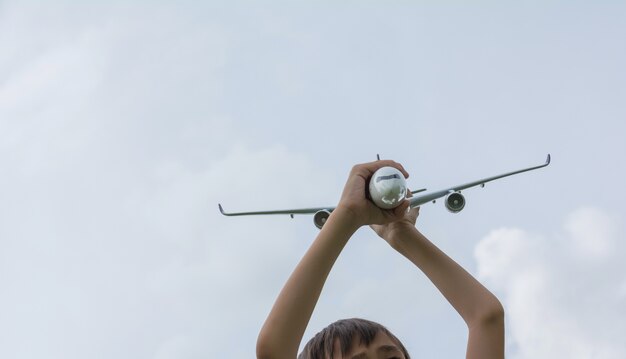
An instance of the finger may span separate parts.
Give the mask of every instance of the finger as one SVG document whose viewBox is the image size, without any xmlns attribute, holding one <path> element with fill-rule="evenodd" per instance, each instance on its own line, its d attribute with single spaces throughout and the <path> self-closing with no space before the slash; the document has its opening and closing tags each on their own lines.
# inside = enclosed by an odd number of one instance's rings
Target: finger
<svg viewBox="0 0 626 359">
<path fill-rule="evenodd" d="M 407 193 L 405 198 L 408 198 L 413 197 L 413 193 L 410 191 L 411 190 L 407 188 Z"/>
<path fill-rule="evenodd" d="M 419 217 L 420 207 L 416 207 L 411 209 L 410 210 L 411 213 L 415 213 L 417 218 L 418 215 Z"/>
<path fill-rule="evenodd" d="M 379 161 L 371 162 L 367 163 L 359 164 L 353 167 L 353 172 L 361 173 L 367 176 L 371 176 L 375 171 L 383 167 L 388 166 L 393 167 L 401 171 L 406 178 L 410 177 L 408 173 L 401 164 L 391 160 L 381 160 Z"/>
<path fill-rule="evenodd" d="M 393 213 L 394 217 L 399 218 L 403 218 L 409 209 L 410 203 L 409 201 L 405 200 L 398 206 L 393 209 Z"/>
<path fill-rule="evenodd" d="M 419 207 L 415 207 L 417 208 L 413 208 L 408 211 L 406 218 L 408 218 L 411 222 L 416 223 L 416 221 L 419 215 Z"/>
</svg>

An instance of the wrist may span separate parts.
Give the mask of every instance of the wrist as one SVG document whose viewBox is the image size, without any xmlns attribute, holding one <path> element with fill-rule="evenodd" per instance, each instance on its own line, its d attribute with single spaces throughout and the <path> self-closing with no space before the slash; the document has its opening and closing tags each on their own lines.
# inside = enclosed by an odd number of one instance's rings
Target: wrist
<svg viewBox="0 0 626 359">
<path fill-rule="evenodd" d="M 420 233 L 413 224 L 398 224 L 390 229 L 385 237 L 386 240 L 394 249 L 399 250 L 403 248 L 404 244 L 413 240 Z"/>
<path fill-rule="evenodd" d="M 337 206 L 332 212 L 329 220 L 336 222 L 354 232 L 359 229 L 363 225 L 354 211 L 347 207 L 341 206 Z"/>
</svg>

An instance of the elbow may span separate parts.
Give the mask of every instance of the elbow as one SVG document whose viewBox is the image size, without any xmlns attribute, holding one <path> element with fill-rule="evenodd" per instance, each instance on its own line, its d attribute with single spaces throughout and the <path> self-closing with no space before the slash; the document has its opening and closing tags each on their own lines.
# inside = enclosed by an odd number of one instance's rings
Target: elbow
<svg viewBox="0 0 626 359">
<path fill-rule="evenodd" d="M 490 304 L 477 313 L 471 322 L 467 323 L 470 327 L 478 325 L 478 326 L 482 326 L 495 327 L 493 326 L 504 327 L 505 312 L 503 307 L 501 303 L 497 300 Z"/>
<path fill-rule="evenodd" d="M 484 323 L 489 324 L 504 325 L 505 312 L 503 307 L 500 302 L 497 302 L 497 305 L 485 314 L 482 319 Z"/>
</svg>

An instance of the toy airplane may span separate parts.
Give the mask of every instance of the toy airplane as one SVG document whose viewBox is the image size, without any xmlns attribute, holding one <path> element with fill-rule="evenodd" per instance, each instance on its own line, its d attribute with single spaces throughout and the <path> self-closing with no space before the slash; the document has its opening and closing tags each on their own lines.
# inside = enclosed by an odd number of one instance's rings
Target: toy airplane
<svg viewBox="0 0 626 359">
<path fill-rule="evenodd" d="M 369 184 L 369 198 L 378 206 L 385 209 L 395 208 L 406 198 L 407 192 L 406 180 L 400 171 L 392 167 L 382 167 L 373 174 Z M 458 213 L 465 207 L 465 199 L 460 191 L 477 186 L 484 187 L 486 183 L 497 179 L 545 167 L 550 164 L 550 153 L 544 164 L 490 177 L 437 191 L 409 197 L 410 207 L 413 208 L 432 201 L 434 204 L 437 199 L 445 196 L 444 205 L 451 213 Z M 229 213 L 224 211 L 222 205 L 218 204 L 219 210 L 224 216 L 289 214 L 292 218 L 296 214 L 313 214 L 313 221 L 317 228 L 321 229 L 335 207 L 330 206 L 324 207 L 283 210 Z M 426 189 L 411 191 L 412 195 L 426 191 Z"/>
</svg>

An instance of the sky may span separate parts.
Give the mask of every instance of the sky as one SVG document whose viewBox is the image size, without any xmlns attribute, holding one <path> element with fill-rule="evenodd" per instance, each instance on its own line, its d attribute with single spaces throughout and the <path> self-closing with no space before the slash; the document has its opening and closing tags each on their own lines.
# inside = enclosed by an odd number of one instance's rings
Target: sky
<svg viewBox="0 0 626 359">
<path fill-rule="evenodd" d="M 335 206 L 351 166 L 381 157 L 398 161 L 410 172 L 409 187 L 437 189 L 541 163 L 550 152 L 552 165 L 466 191 L 466 208 L 458 214 L 449 214 L 441 203 L 423 205 L 417 226 L 432 241 L 487 286 L 504 303 L 507 358 L 626 358 L 626 255 L 624 225 L 626 99 L 626 3 L 615 1 L 440 2 L 420 1 L 265 2 L 103 2 L 0 0 L 0 358 L 252 358 L 257 334 L 285 280 L 318 233 L 310 217 L 222 217 L 216 204 L 230 211 Z M 361 317 L 381 322 L 400 338 L 414 358 L 448 358 L 464 356 L 468 332 L 462 320 L 420 271 L 364 227 L 353 236 L 329 276 L 302 343 L 331 322 L 342 318 Z"/>
</svg>

